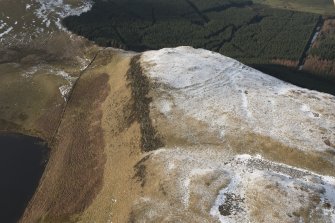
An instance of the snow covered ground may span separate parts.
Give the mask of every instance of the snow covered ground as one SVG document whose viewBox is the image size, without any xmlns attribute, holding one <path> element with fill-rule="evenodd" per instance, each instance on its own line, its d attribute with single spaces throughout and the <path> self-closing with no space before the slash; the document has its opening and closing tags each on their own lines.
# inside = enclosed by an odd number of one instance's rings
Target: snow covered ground
<svg viewBox="0 0 335 223">
<path fill-rule="evenodd" d="M 230 156 L 219 150 L 203 146 L 196 148 L 164 148 L 151 154 L 150 159 L 146 162 L 147 170 L 146 184 L 148 188 L 155 187 L 135 204 L 134 212 L 139 222 L 169 222 L 177 219 L 181 222 L 231 222 L 235 223 L 254 222 L 324 222 L 333 223 L 335 219 L 335 178 L 321 175 L 305 170 L 267 160 L 259 156 L 251 156 L 246 154 Z M 145 186 L 143 191 L 148 191 Z"/>
<path fill-rule="evenodd" d="M 187 47 L 179 47 L 172 49 L 165 49 L 143 53 L 141 59 L 143 74 L 148 77 L 151 83 L 150 95 L 152 99 L 150 116 L 155 127 L 165 144 L 164 147 L 148 154 L 144 162 L 146 175 L 144 180 L 143 195 L 134 205 L 132 215 L 136 222 L 308 222 L 335 222 L 335 175 L 333 171 L 335 160 L 335 96 L 300 88 L 271 77 L 227 57 L 209 51 Z M 324 170 L 330 165 L 329 171 Z"/>
<path fill-rule="evenodd" d="M 42 23 L 47 27 L 49 27 L 52 23 L 58 27 L 60 29 L 64 29 L 62 25 L 61 24 L 61 19 L 71 15 L 79 15 L 84 12 L 86 12 L 91 9 L 93 2 L 90 0 L 84 0 L 78 1 L 78 5 L 74 6 L 63 0 L 56 0 L 52 1 L 48 0 L 37 0 L 37 1 L 39 5 L 35 11 L 34 13 L 35 13 L 38 18 L 42 19 Z"/>
<path fill-rule="evenodd" d="M 323 141 L 328 140 L 335 144 L 335 97 L 330 95 L 297 87 L 248 67 L 235 60 L 210 51 L 185 47 L 145 52 L 142 57 L 142 63 L 146 75 L 156 83 L 165 85 L 160 97 L 154 99 L 153 105 L 168 117 L 174 115 L 167 113 L 168 105 L 173 105 L 174 109 L 182 111 L 183 115 L 208 124 L 212 130 L 220 132 L 223 141 L 227 133 L 232 133 L 237 129 L 245 129 L 263 135 L 268 136 L 291 147 L 307 151 L 325 151 L 332 148 Z"/>
<path fill-rule="evenodd" d="M 74 1 L 66 0 L 32 0 L 18 1 L 4 0 L 0 2 L 0 43 L 4 43 L 12 45 L 20 43 L 27 43 L 37 36 L 44 34 L 50 35 L 53 32 L 59 30 L 66 30 L 61 24 L 61 19 L 67 16 L 74 15 L 78 15 L 89 10 L 92 6 L 93 2 L 90 0 L 78 0 Z"/>
</svg>

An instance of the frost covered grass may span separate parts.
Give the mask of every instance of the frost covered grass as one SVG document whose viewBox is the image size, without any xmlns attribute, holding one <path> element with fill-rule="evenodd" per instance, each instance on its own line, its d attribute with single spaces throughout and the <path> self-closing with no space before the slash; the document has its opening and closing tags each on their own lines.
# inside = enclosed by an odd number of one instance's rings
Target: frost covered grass
<svg viewBox="0 0 335 223">
<path fill-rule="evenodd" d="M 267 160 L 260 156 L 251 156 L 247 154 L 232 156 L 223 149 L 219 150 L 215 147 L 192 146 L 194 147 L 179 147 L 171 148 L 165 147 L 151 153 L 150 158 L 143 162 L 147 169 L 146 184 L 151 190 L 143 188 L 144 193 L 141 198 L 135 203 L 134 214 L 139 221 L 144 220 L 159 221 L 163 219 L 172 221 L 177 214 L 179 220 L 185 220 L 195 222 L 218 222 L 232 223 L 237 222 L 241 223 L 248 222 L 298 222 L 301 218 L 304 222 L 320 220 L 331 223 L 335 216 L 335 177 L 320 175 L 307 170 Z M 161 183 L 156 185 L 157 177 Z"/>
<path fill-rule="evenodd" d="M 324 152 L 331 148 L 323 142 L 326 138 L 335 142 L 335 117 L 333 113 L 335 109 L 335 97 L 330 95 L 297 87 L 267 75 L 244 65 L 233 59 L 209 51 L 187 47 L 179 47 L 179 48 L 145 52 L 142 57 L 142 63 L 145 73 L 151 78 L 153 83 L 157 85 L 163 85 L 165 88 L 162 94 L 169 95 L 168 101 L 178 110 L 182 111 L 184 115 L 206 123 L 213 129 L 222 133 L 222 140 L 225 140 L 225 134 L 233 134 L 239 129 L 267 136 L 290 147 L 304 151 Z M 160 110 L 161 102 L 158 97 L 153 103 Z M 173 117 L 173 112 L 166 117 Z M 164 114 L 166 108 L 162 107 Z M 308 110 L 300 108 L 308 108 Z"/>
</svg>

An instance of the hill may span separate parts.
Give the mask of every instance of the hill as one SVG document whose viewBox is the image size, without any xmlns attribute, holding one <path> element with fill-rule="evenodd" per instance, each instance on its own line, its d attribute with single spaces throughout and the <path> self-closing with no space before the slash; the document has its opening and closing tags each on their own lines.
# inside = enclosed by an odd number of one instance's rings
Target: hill
<svg viewBox="0 0 335 223">
<path fill-rule="evenodd" d="M 150 0 L 98 1 L 91 12 L 76 16 L 90 8 L 92 2 L 83 0 L 37 1 L 20 1 L 2 0 L 0 4 L 1 17 L 0 26 L 0 133 L 11 132 L 37 136 L 49 144 L 50 158 L 39 184 L 20 221 L 24 223 L 95 222 L 323 222 L 335 222 L 335 178 L 334 174 L 335 156 L 335 96 L 298 87 L 270 76 L 222 54 L 226 52 L 236 53 L 243 60 L 283 75 L 297 73 L 273 62 L 291 64 L 297 61 L 274 60 L 274 54 L 290 57 L 282 50 L 288 50 L 296 59 L 299 49 L 311 45 L 320 22 L 332 26 L 317 15 L 269 8 L 243 0 L 206 1 L 202 0 L 154 2 Z M 138 47 L 147 42 L 158 48 L 159 36 L 164 44 L 190 43 L 203 44 L 205 34 L 207 46 L 227 50 L 219 53 L 190 47 L 167 48 L 137 53 L 125 51 L 105 46 Z M 86 30 L 84 34 L 98 43 L 107 43 L 104 47 L 99 46 L 66 30 L 59 22 L 65 15 L 76 15 L 69 20 L 77 21 L 75 28 Z M 323 25 L 310 51 L 318 59 L 329 56 L 318 37 L 332 40 L 332 31 Z M 304 81 L 334 90 L 331 82 L 318 82 L 304 75 L 297 83 Z M 247 52 L 260 52 L 260 59 L 248 54 L 238 54 L 239 45 Z M 143 40 L 132 34 L 148 30 L 153 32 L 143 32 Z M 308 55 L 303 68 L 307 70 L 310 59 Z M 235 41 L 234 50 L 224 49 Z M 95 38 L 103 33 L 103 39 Z M 287 34 L 292 40 L 287 42 Z"/>
<path fill-rule="evenodd" d="M 334 96 L 296 87 L 246 66 L 233 59 L 209 51 L 187 47 L 145 52 L 141 55 L 110 49 L 101 51 L 92 65 L 78 80 L 56 136 L 57 140 L 41 185 L 23 218 L 23 222 L 33 222 L 40 218 L 44 222 L 105 222 L 109 221 L 124 222 L 169 222 L 173 221 L 192 222 L 257 222 L 264 221 L 283 222 L 315 221 L 332 222 L 335 216 L 335 188 L 334 167 L 335 135 Z"/>
</svg>

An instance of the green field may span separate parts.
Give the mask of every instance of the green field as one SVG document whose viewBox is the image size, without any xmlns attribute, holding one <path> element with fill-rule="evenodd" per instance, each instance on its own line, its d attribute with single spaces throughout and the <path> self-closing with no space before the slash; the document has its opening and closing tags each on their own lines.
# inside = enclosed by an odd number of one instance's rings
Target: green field
<svg viewBox="0 0 335 223">
<path fill-rule="evenodd" d="M 335 9 L 334 2 L 331 0 L 253 0 L 253 2 L 261 4 L 270 5 L 270 6 L 278 8 L 295 10 L 300 11 L 315 13 L 325 15 L 335 15 Z"/>
</svg>

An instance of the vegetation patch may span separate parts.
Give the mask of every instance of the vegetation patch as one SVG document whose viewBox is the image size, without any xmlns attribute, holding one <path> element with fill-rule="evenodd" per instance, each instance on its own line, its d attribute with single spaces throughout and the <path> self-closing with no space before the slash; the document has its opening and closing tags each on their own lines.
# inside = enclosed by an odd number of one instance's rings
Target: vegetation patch
<svg viewBox="0 0 335 223">
<path fill-rule="evenodd" d="M 134 121 L 138 121 L 140 123 L 141 135 L 141 146 L 142 150 L 146 152 L 151 151 L 163 146 L 163 144 L 158 134 L 153 126 L 152 122 L 150 118 L 150 110 L 149 105 L 152 100 L 148 95 L 150 88 L 150 84 L 149 80 L 143 73 L 142 68 L 139 61 L 140 55 L 133 57 L 130 63 L 130 68 L 127 74 L 127 78 L 129 81 L 132 92 L 132 96 L 134 101 L 131 108 L 132 113 L 129 118 L 129 123 L 132 123 Z"/>
<path fill-rule="evenodd" d="M 141 182 L 141 187 L 144 187 L 145 183 L 146 183 L 145 178 L 147 174 L 147 170 L 145 165 L 145 161 L 147 161 L 150 157 L 152 155 L 147 155 L 138 162 L 134 167 L 135 171 L 135 175 L 134 175 L 133 179 L 137 179 L 137 181 Z"/>
<path fill-rule="evenodd" d="M 238 213 L 245 212 L 245 210 L 241 207 L 241 203 L 245 203 L 244 202 L 245 199 L 240 196 L 233 193 L 225 193 L 225 202 L 221 205 L 219 206 L 219 210 L 220 214 L 224 216 L 235 215 Z"/>
</svg>

